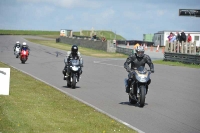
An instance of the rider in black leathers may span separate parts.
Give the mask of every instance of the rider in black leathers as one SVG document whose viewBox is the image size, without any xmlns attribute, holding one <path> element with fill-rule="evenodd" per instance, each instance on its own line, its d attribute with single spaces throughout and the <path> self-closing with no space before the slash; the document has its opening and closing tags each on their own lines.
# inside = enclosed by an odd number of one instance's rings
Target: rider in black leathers
<svg viewBox="0 0 200 133">
<path fill-rule="evenodd" d="M 79 59 L 80 60 L 81 68 L 83 67 L 83 61 L 81 55 L 80 57 L 80 52 L 78 52 L 78 46 L 77 45 L 73 45 L 71 48 L 71 51 L 68 51 L 68 52 L 64 60 L 65 66 L 62 72 L 63 72 L 64 78 L 65 81 L 69 75 L 69 70 L 70 72 L 69 66 L 70 60 L 73 59 Z M 79 74 L 79 77 L 82 73 L 82 68 Z"/>
<path fill-rule="evenodd" d="M 124 68 L 125 68 L 128 73 L 129 71 L 128 78 L 126 86 L 126 92 L 129 93 L 130 91 L 130 86 L 133 81 L 135 81 L 135 75 L 133 74 L 134 68 L 137 68 L 141 66 L 145 66 L 145 64 L 146 62 L 149 66 L 152 73 L 154 73 L 154 66 L 152 62 L 150 57 L 148 55 L 144 54 L 144 47 L 142 46 L 138 46 L 136 49 L 136 53 L 134 54 L 132 54 L 129 56 L 124 64 Z M 129 64 L 131 64 L 131 67 L 129 67 Z M 151 81 L 151 79 L 148 84 L 149 85 Z"/>
</svg>

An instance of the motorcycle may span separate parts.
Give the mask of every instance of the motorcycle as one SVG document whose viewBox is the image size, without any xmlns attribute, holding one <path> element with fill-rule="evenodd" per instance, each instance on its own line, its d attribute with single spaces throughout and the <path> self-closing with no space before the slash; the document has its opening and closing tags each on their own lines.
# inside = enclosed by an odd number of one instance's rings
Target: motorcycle
<svg viewBox="0 0 200 133">
<path fill-rule="evenodd" d="M 29 52 L 27 49 L 23 49 L 20 54 L 20 59 L 22 64 L 26 64 L 24 63 L 28 60 Z"/>
<path fill-rule="evenodd" d="M 15 49 L 15 52 L 14 53 L 17 59 L 19 57 L 20 47 L 21 46 L 17 46 Z"/>
<path fill-rule="evenodd" d="M 149 85 L 151 81 L 150 77 L 151 71 L 146 69 L 144 66 L 140 66 L 139 68 L 134 68 L 134 70 L 133 74 L 134 74 L 136 78 L 135 78 L 136 80 L 131 83 L 129 96 L 129 101 L 131 104 L 135 104 L 138 103 L 140 107 L 143 107 L 145 105 L 145 101 L 146 95 L 148 91 L 148 85 Z M 127 79 L 125 79 L 125 85 L 127 85 Z"/>
<path fill-rule="evenodd" d="M 67 78 L 67 87 L 70 87 L 74 89 L 76 88 L 76 83 L 79 81 L 81 68 L 80 61 L 76 59 L 72 59 L 69 64 L 69 74 Z"/>
</svg>

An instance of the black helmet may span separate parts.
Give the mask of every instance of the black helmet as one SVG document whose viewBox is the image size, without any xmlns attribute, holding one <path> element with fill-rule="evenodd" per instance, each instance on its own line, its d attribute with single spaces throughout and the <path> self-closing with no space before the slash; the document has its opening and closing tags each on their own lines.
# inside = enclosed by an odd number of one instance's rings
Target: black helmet
<svg viewBox="0 0 200 133">
<path fill-rule="evenodd" d="M 71 49 L 72 54 L 74 54 L 78 52 L 78 48 L 77 45 L 73 45 Z"/>
<path fill-rule="evenodd" d="M 143 57 L 144 55 L 144 47 L 142 46 L 137 46 L 136 51 L 138 57 Z"/>
</svg>

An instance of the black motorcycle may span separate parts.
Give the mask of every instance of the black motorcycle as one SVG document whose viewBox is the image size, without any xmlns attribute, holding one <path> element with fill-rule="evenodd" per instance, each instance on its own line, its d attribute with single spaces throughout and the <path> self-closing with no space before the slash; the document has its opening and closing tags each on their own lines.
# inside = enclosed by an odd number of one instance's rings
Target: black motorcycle
<svg viewBox="0 0 200 133">
<path fill-rule="evenodd" d="M 72 59 L 69 64 L 69 70 L 70 70 L 68 74 L 70 75 L 67 77 L 67 87 L 70 87 L 74 89 L 76 88 L 76 83 L 79 81 L 81 68 L 80 61 L 76 59 Z"/>
<path fill-rule="evenodd" d="M 135 104 L 138 103 L 140 107 L 143 107 L 145 105 L 145 101 L 146 95 L 148 91 L 148 85 L 149 85 L 151 81 L 150 77 L 151 71 L 146 69 L 145 67 L 141 66 L 139 68 L 135 68 L 133 74 L 135 75 L 136 79 L 136 80 L 131 83 L 129 96 L 129 101 L 131 104 Z M 125 83 L 127 83 L 127 79 L 125 79 Z"/>
</svg>

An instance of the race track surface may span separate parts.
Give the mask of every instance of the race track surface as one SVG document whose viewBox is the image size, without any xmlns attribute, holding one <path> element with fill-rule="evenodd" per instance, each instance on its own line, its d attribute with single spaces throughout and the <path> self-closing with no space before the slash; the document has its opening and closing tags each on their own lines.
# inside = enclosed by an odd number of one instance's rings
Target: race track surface
<svg viewBox="0 0 200 133">
<path fill-rule="evenodd" d="M 123 65 L 126 59 L 104 59 L 91 57 L 82 55 L 84 63 L 83 73 L 76 89 L 67 88 L 66 83 L 63 79 L 62 70 L 64 66 L 64 62 L 63 62 L 66 51 L 61 50 L 40 45 L 29 42 L 22 37 L 24 36 L 8 36 L 4 35 L 0 37 L 0 61 L 31 75 L 36 78 L 53 86 L 57 89 L 91 106 L 117 120 L 141 132 L 152 133 L 200 133 L 200 88 L 199 84 L 200 78 L 200 69 L 187 68 L 174 66 L 159 65 L 155 65 L 155 73 L 151 74 L 152 83 L 150 85 L 150 90 L 147 95 L 146 99 L 146 103 L 144 107 L 140 108 L 135 105 L 130 105 L 128 101 L 128 96 L 125 92 L 124 83 L 124 78 L 127 78 L 127 73 L 123 67 Z M 31 49 L 29 59 L 25 64 L 21 64 L 20 60 L 14 56 L 13 47 L 16 41 L 20 41 L 21 42 L 26 41 L 30 48 Z M 150 57 L 157 59 L 162 57 L 152 54 Z M 56 56 L 58 52 L 58 57 Z"/>
</svg>

